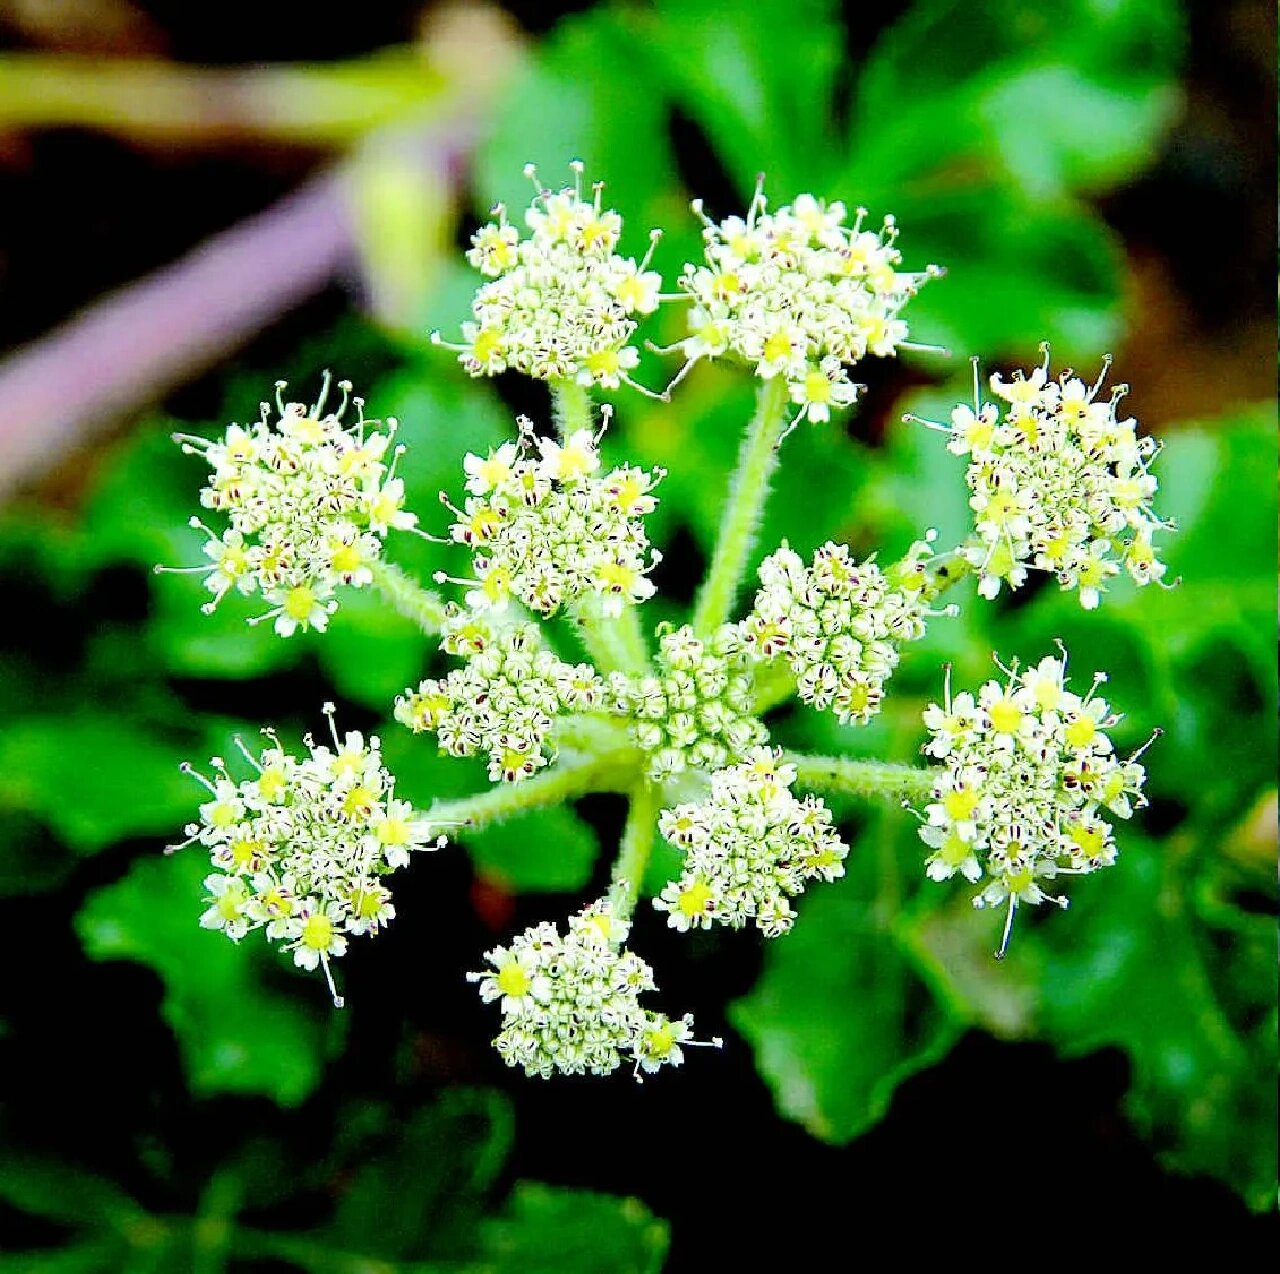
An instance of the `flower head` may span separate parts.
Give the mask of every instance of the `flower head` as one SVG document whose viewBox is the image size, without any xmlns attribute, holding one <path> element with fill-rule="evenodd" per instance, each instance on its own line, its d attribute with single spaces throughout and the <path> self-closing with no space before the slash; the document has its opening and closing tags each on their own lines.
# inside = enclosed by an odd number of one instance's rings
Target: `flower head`
<svg viewBox="0 0 1280 1274">
<path fill-rule="evenodd" d="M 785 659 L 796 678 L 800 699 L 819 708 L 830 708 L 841 721 L 865 722 L 879 710 L 884 685 L 898 664 L 900 644 L 923 635 L 925 616 L 936 613 L 926 608 L 924 560 L 931 552 L 931 537 L 913 545 L 903 560 L 884 572 L 874 561 L 856 562 L 846 546 L 829 542 L 817 550 L 809 567 L 786 543 L 760 565 L 761 586 L 750 614 L 740 626 L 745 646 L 760 660 Z"/>
<path fill-rule="evenodd" d="M 867 210 L 858 209 L 850 226 L 843 203 L 826 204 L 805 193 L 792 204 L 769 213 L 761 184 L 744 219 L 735 216 L 718 223 L 706 217 L 698 200 L 692 208 L 704 220 L 704 264 L 686 266 L 678 285 L 691 299 L 688 337 L 682 344 L 687 360 L 730 354 L 749 364 L 761 378 L 785 377 L 791 400 L 799 406 L 797 419 L 828 420 L 832 409 L 848 407 L 858 395 L 845 370 L 869 355 L 890 356 L 907 339 L 907 325 L 899 316 L 907 301 L 936 270 L 902 272 L 895 221 L 887 217 L 878 232 L 863 229 Z"/>
<path fill-rule="evenodd" d="M 1033 569 L 1054 574 L 1063 590 L 1076 589 L 1084 608 L 1096 608 L 1109 580 L 1124 570 L 1140 585 L 1161 580 L 1166 572 L 1153 541 L 1156 533 L 1171 528 L 1151 511 L 1158 481 L 1148 470 L 1158 448 L 1153 438 L 1136 436 L 1135 420 L 1117 417 L 1124 387 L 1116 387 L 1108 398 L 1100 398 L 1103 376 L 1091 386 L 1067 372 L 1050 381 L 1045 363 L 1028 374 L 1018 371 L 1007 381 L 994 374 L 989 384 L 1004 407 L 989 402 L 957 407 L 952 414 L 948 447 L 953 453 L 970 457 L 966 477 L 975 518 L 974 533 L 958 552 L 977 572 L 981 595 L 994 598 L 1003 586 L 1018 589 Z"/>
<path fill-rule="evenodd" d="M 323 632 L 336 605 L 339 586 L 361 587 L 370 583 L 388 530 L 414 528 L 417 516 L 403 510 L 404 486 L 393 474 L 398 451 L 386 460 L 397 422 L 390 420 L 384 433 L 364 418 L 361 399 L 349 400 L 350 385 L 342 383 L 342 401 L 336 411 L 325 411 L 328 379 L 318 400 L 313 406 L 283 401 L 283 381 L 277 387 L 278 421 L 268 422 L 269 404 L 263 404 L 261 420 L 247 428 L 233 423 L 219 440 L 176 434 L 185 452 L 202 455 L 212 471 L 200 498 L 204 507 L 227 516 L 228 526 L 219 533 L 195 517 L 190 524 L 206 533 L 208 565 L 176 569 L 203 574 L 212 598 L 202 609 L 211 613 L 229 591 L 261 595 L 270 608 L 249 623 L 271 619 L 281 637 L 312 628 Z M 357 421 L 343 424 L 349 401 L 355 403 Z"/>
<path fill-rule="evenodd" d="M 923 716 L 931 737 L 923 751 L 942 760 L 919 834 L 931 852 L 925 863 L 928 876 L 943 881 L 958 873 L 981 888 L 973 900 L 978 908 L 1008 903 L 1008 917 L 1000 954 L 1004 951 L 1017 904 L 1050 901 L 1066 907 L 1066 898 L 1050 894 L 1044 887 L 1059 876 L 1085 874 L 1114 863 L 1116 854 L 1111 828 L 1100 816 L 1104 809 L 1124 819 L 1141 803 L 1145 773 L 1135 754 L 1126 761 L 1116 757 L 1106 730 L 1120 719 L 1097 692 L 1105 677 L 1099 673 L 1086 696 L 1068 690 L 1065 651 L 1062 658 L 1045 657 L 1034 669 L 1008 671 L 1002 680 L 989 680 L 977 694 L 951 695 L 949 675 L 943 705 L 931 704 Z"/>
<path fill-rule="evenodd" d="M 220 930 L 236 942 L 257 928 L 286 947 L 298 966 L 312 970 L 321 965 L 333 991 L 329 960 L 345 954 L 349 935 L 374 934 L 396 914 L 383 878 L 409 862 L 412 851 L 438 849 L 446 842 L 437 825 L 394 794 L 394 778 L 382 764 L 378 740 L 352 731 L 340 738 L 334 725 L 332 705 L 326 705 L 332 746 L 306 738 L 307 754 L 300 758 L 286 752 L 274 734 L 264 730 L 269 745 L 256 756 L 237 739 L 249 776 L 235 781 L 221 758 L 212 759 L 213 779 L 185 766 L 208 790 L 212 799 L 200 806 L 199 821 L 188 825 L 183 846 L 198 842 L 209 851 L 214 872 L 206 878 L 207 904 L 200 926 Z"/>
<path fill-rule="evenodd" d="M 615 916 L 607 900 L 599 900 L 570 919 L 565 935 L 550 923 L 538 924 L 516 937 L 507 947 L 499 946 L 486 953 L 487 970 L 469 974 L 485 1002 L 499 1001 L 504 1025 L 494 1044 L 507 1065 L 522 1067 L 527 1075 L 547 1078 L 554 1074 L 609 1074 L 627 1058 L 634 1062 L 636 1075 L 683 1062 L 682 1044 L 688 1045 L 692 1018 L 673 1020 L 640 1006 L 639 996 L 655 988 L 651 967 L 624 946 L 630 926 Z"/>
<path fill-rule="evenodd" d="M 651 492 L 663 474 L 624 465 L 601 475 L 597 436 L 580 429 L 562 442 L 534 438 L 532 424 L 523 418 L 518 441 L 506 443 L 486 456 L 468 455 L 464 461 L 468 494 L 460 508 L 449 505 L 454 515 L 451 537 L 472 549 L 475 578 L 456 581 L 468 587 L 467 604 L 479 611 L 503 608 L 512 597 L 540 615 L 551 616 L 567 604 L 589 599 L 608 616 L 647 599 L 655 591 L 648 577 L 661 555 L 650 547 L 642 519 L 658 504 Z"/>
<path fill-rule="evenodd" d="M 634 740 L 648 758 L 648 776 L 658 780 L 688 769 L 717 770 L 765 739 L 768 731 L 754 713 L 754 697 L 750 666 L 736 625 L 724 625 L 706 641 L 697 637 L 688 624 L 661 636 L 654 674 L 636 677 L 615 672 L 608 681 L 608 708 L 631 720 Z"/>
<path fill-rule="evenodd" d="M 455 612 L 446 623 L 444 649 L 464 656 L 466 663 L 443 679 L 428 679 L 396 699 L 395 718 L 415 732 L 435 731 L 442 749 L 456 756 L 488 753 L 490 781 L 516 782 L 531 775 L 549 762 L 544 742 L 560 712 L 589 711 L 603 701 L 605 687 L 589 664 L 569 665 L 541 645 L 539 630 L 531 623 L 500 630 L 464 612 Z"/>
<path fill-rule="evenodd" d="M 663 811 L 659 824 L 663 837 L 686 853 L 681 878 L 667 885 L 653 905 L 668 914 L 668 924 L 680 930 L 720 923 L 739 928 L 750 920 L 769 937 L 788 932 L 795 918 L 790 902 L 812 879 L 832 880 L 842 875 L 847 848 L 831 826 L 831 814 L 817 797 L 796 798 L 789 789 L 795 778 L 795 768 L 780 761 L 778 751 L 757 747 L 740 764 L 712 773 L 710 798 Z"/>
<path fill-rule="evenodd" d="M 661 277 L 647 268 L 659 233 L 651 233 L 649 250 L 639 262 L 616 252 L 623 227 L 620 215 L 602 206 L 602 183 L 594 185 L 591 199 L 583 199 L 581 187 L 582 164 L 574 163 L 575 185 L 553 192 L 539 186 L 532 166 L 526 169 L 537 191 L 523 218 L 531 234 L 523 239 L 502 205 L 493 208 L 493 219 L 474 234 L 467 261 L 487 278 L 473 299 L 473 321 L 463 324 L 463 342 L 447 345 L 434 333 L 432 340 L 458 352 L 460 362 L 472 376 L 495 375 L 509 368 L 542 380 L 568 380 L 613 389 L 630 380 L 639 355 L 631 341 L 637 325 L 635 316 L 649 314 L 658 307 Z"/>
</svg>

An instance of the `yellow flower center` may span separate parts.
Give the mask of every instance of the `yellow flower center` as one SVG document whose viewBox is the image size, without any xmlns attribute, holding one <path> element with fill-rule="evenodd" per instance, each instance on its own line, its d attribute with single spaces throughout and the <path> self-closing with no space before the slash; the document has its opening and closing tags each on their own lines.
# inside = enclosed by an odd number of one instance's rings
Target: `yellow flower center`
<svg viewBox="0 0 1280 1274">
<path fill-rule="evenodd" d="M 1065 731 L 1065 737 L 1070 746 L 1077 749 L 1086 747 L 1093 742 L 1097 734 L 1096 724 L 1092 717 L 1082 714 L 1069 724 Z"/>
<path fill-rule="evenodd" d="M 1023 718 L 1023 711 L 1007 697 L 995 701 L 989 708 L 989 715 L 993 729 L 998 733 L 1012 734 L 1017 731 Z"/>
<path fill-rule="evenodd" d="M 300 938 L 302 945 L 313 950 L 323 952 L 328 950 L 333 941 L 333 922 L 326 914 L 318 913 L 308 917 L 304 922 Z"/>
<path fill-rule="evenodd" d="M 518 963 L 513 961 L 504 965 L 498 973 L 496 980 L 497 986 L 504 996 L 519 998 L 528 994 L 531 986 L 531 980 L 525 971 Z"/>
<path fill-rule="evenodd" d="M 680 892 L 677 902 L 678 909 L 684 916 L 692 918 L 703 913 L 712 895 L 711 889 L 704 882 L 696 881 L 687 888 Z"/>
<path fill-rule="evenodd" d="M 282 607 L 285 614 L 290 618 L 300 623 L 306 622 L 310 617 L 315 606 L 316 600 L 313 590 L 307 585 L 300 585 L 291 589 L 286 593 Z"/>
<path fill-rule="evenodd" d="M 945 794 L 942 800 L 943 807 L 948 816 L 955 821 L 965 821 L 969 819 L 976 809 L 979 799 L 976 791 L 966 788 L 959 788 Z"/>
</svg>

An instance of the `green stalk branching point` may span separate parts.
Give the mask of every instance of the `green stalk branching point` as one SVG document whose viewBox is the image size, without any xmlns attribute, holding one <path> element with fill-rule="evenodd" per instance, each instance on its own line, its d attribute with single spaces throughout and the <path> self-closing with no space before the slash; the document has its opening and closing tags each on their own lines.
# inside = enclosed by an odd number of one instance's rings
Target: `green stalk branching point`
<svg viewBox="0 0 1280 1274">
<path fill-rule="evenodd" d="M 788 392 L 785 376 L 776 376 L 760 385 L 756 410 L 742 442 L 736 467 L 722 516 L 710 568 L 697 598 L 692 624 L 697 635 L 706 638 L 729 618 L 753 549 L 773 473 L 778 465 L 778 450 L 786 423 Z"/>
<path fill-rule="evenodd" d="M 644 675 L 649 669 L 648 651 L 635 606 L 626 605 L 617 617 L 601 614 L 597 600 L 588 599 L 573 611 L 583 643 L 600 673 L 622 672 L 633 675 Z"/>
</svg>

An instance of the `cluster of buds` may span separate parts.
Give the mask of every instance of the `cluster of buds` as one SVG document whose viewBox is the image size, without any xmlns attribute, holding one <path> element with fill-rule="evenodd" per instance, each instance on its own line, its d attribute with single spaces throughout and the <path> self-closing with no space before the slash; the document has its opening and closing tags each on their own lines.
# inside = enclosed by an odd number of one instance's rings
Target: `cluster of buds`
<svg viewBox="0 0 1280 1274">
<path fill-rule="evenodd" d="M 765 747 L 748 752 L 743 762 L 711 774 L 711 793 L 706 800 L 663 811 L 659 825 L 663 837 L 686 853 L 680 880 L 667 884 L 653 906 L 667 913 L 670 926 L 682 931 L 718 923 L 737 928 L 751 921 L 769 938 L 788 932 L 796 916 L 789 900 L 800 894 L 811 879 L 833 880 L 844 874 L 843 861 L 849 851 L 831 825 L 831 815 L 821 800 L 813 796 L 798 800 L 790 790 L 797 774 L 793 766 L 781 762 L 780 753 Z"/>
<path fill-rule="evenodd" d="M 441 749 L 457 757 L 488 753 L 490 781 L 514 782 L 530 776 L 549 762 L 544 742 L 560 712 L 586 712 L 598 707 L 605 687 L 589 664 L 569 665 L 543 646 L 536 625 L 524 624 L 496 632 L 467 615 L 453 617 L 444 642 L 445 650 L 465 655 L 465 663 L 442 679 L 427 679 L 395 699 L 394 717 L 415 733 L 435 731 Z"/>
<path fill-rule="evenodd" d="M 936 613 L 927 609 L 928 575 L 923 563 L 931 553 L 932 536 L 913 545 L 903 560 L 884 572 L 874 561 L 855 562 L 847 546 L 829 542 L 816 551 L 810 568 L 786 543 L 762 562 L 759 572 L 761 583 L 752 611 L 741 625 L 745 646 L 759 660 L 785 659 L 796 679 L 800 699 L 820 709 L 830 708 L 841 722 L 866 723 L 880 708 L 884 685 L 898 664 L 900 645 L 923 635 L 925 616 Z"/>
<path fill-rule="evenodd" d="M 216 441 L 185 434 L 174 435 L 186 452 L 203 456 L 213 471 L 200 497 L 205 508 L 227 515 L 229 526 L 219 534 L 194 517 L 190 524 L 206 534 L 208 566 L 155 569 L 203 573 L 213 598 L 203 609 L 210 613 L 230 590 L 261 595 L 271 608 L 249 623 L 273 619 L 277 634 L 290 637 L 298 628 L 324 630 L 337 604 L 333 596 L 340 585 L 359 587 L 370 584 L 388 529 L 413 529 L 417 518 L 403 509 L 404 485 L 394 476 L 395 458 L 385 461 L 396 423 L 388 420 L 386 433 L 369 427 L 360 398 L 353 400 L 358 418 L 351 426 L 343 423 L 350 387 L 344 381 L 339 409 L 325 412 L 328 379 L 316 405 L 283 402 L 284 382 L 277 384 L 278 423 L 269 423 L 270 404 L 262 404 L 261 420 L 247 428 L 234 424 Z"/>
<path fill-rule="evenodd" d="M 615 915 L 607 899 L 598 901 L 571 918 L 563 936 L 553 924 L 541 923 L 520 934 L 506 947 L 496 947 L 485 954 L 490 969 L 468 974 L 486 1003 L 498 1000 L 504 1025 L 494 1044 L 506 1064 L 521 1067 L 527 1075 L 547 1078 L 554 1074 L 608 1074 L 629 1058 L 637 1076 L 683 1062 L 683 1046 L 702 1042 L 691 1040 L 692 1016 L 673 1019 L 640 1006 L 639 996 L 654 989 L 652 968 L 624 946 L 630 927 Z"/>
<path fill-rule="evenodd" d="M 1116 854 L 1111 827 L 1101 816 L 1101 809 L 1125 819 L 1143 802 L 1144 771 L 1135 754 L 1126 761 L 1117 758 L 1106 730 L 1120 720 L 1096 692 L 1106 676 L 1099 674 L 1084 697 L 1067 690 L 1065 651 L 1062 659 L 1046 657 L 1033 669 L 1006 671 L 1004 681 L 989 680 L 975 696 L 967 692 L 951 697 L 949 674 L 943 705 L 930 704 L 923 717 L 931 736 L 923 751 L 943 761 L 919 834 L 932 851 L 925 864 L 928 876 L 941 881 L 959 873 L 974 884 L 987 880 L 973 901 L 978 908 L 1008 903 L 1008 917 L 999 954 L 1004 952 L 1017 904 L 1050 901 L 1065 907 L 1067 899 L 1047 893 L 1042 886 L 1059 876 L 1085 874 L 1114 863 Z"/>
<path fill-rule="evenodd" d="M 1118 386 L 1107 399 L 1099 399 L 1103 376 L 1091 386 L 1067 373 L 1050 382 L 1046 364 L 1025 375 L 1019 370 L 1007 383 L 997 375 L 991 378 L 991 390 L 1008 405 L 1003 412 L 992 403 L 956 407 L 951 418 L 949 450 L 970 457 L 966 476 L 975 517 L 975 532 L 959 553 L 977 571 L 981 595 L 994 598 L 1004 583 L 1014 590 L 1024 583 L 1030 568 L 1055 574 L 1063 590 L 1077 589 L 1082 607 L 1096 608 L 1107 581 L 1123 568 L 1141 586 L 1166 574 L 1153 541 L 1154 532 L 1170 528 L 1154 516 L 1150 505 L 1158 483 L 1148 468 L 1158 448 L 1154 438 L 1136 436 L 1134 419 L 1118 419 L 1117 406 L 1125 390 Z"/>
<path fill-rule="evenodd" d="M 661 278 L 647 268 L 659 233 L 651 234 L 649 249 L 639 263 L 616 252 L 622 229 L 621 216 L 601 205 L 602 183 L 596 183 L 591 201 L 583 200 L 581 186 L 582 164 L 574 162 L 575 185 L 554 193 L 540 188 L 532 165 L 525 172 L 534 182 L 536 195 L 524 218 L 531 235 L 523 240 L 500 204 L 493 211 L 494 219 L 474 234 L 467 261 L 490 280 L 478 289 L 473 302 L 474 321 L 463 324 L 463 342 L 448 344 L 433 332 L 432 341 L 458 351 L 460 362 L 471 376 L 495 375 L 509 369 L 543 380 L 574 380 L 581 384 L 617 388 L 638 363 L 638 352 L 630 342 L 637 325 L 635 316 L 649 314 L 659 306 Z"/>
<path fill-rule="evenodd" d="M 831 411 L 854 403 L 858 389 L 848 378 L 847 369 L 869 355 L 890 356 L 907 340 L 907 325 L 899 316 L 906 302 L 937 269 L 903 273 L 893 218 L 886 218 L 879 232 L 863 229 L 866 209 L 858 209 L 850 226 L 843 203 L 825 204 L 807 193 L 774 213 L 767 212 L 762 186 L 758 186 L 745 219 L 735 216 L 718 223 L 706 218 L 699 200 L 692 207 L 704 222 L 705 265 L 686 265 L 678 286 L 690 296 L 689 337 L 680 343 L 688 362 L 730 354 L 751 365 L 760 378 L 784 377 L 799 420 L 827 421 Z"/>
<path fill-rule="evenodd" d="M 724 625 L 707 641 L 697 638 L 688 625 L 665 633 L 660 640 L 655 674 L 637 677 L 614 673 L 608 684 L 610 710 L 631 719 L 634 741 L 648 759 L 648 776 L 657 781 L 689 769 L 717 770 L 765 740 L 768 732 L 755 714 L 753 678 L 736 625 Z"/>
<path fill-rule="evenodd" d="M 473 549 L 474 580 L 456 581 L 468 586 L 467 601 L 474 609 L 502 608 L 513 597 L 540 615 L 551 616 L 569 603 L 588 598 L 606 615 L 617 615 L 624 606 L 646 600 L 655 591 L 648 575 L 661 556 L 651 549 L 642 520 L 658 503 L 651 492 L 662 475 L 625 465 L 599 476 L 598 436 L 585 429 L 573 433 L 563 444 L 533 435 L 531 422 L 521 418 L 519 440 L 505 443 L 484 457 L 468 454 L 465 459 L 467 496 L 461 509 L 450 506 L 455 518 L 451 538 Z"/>
<path fill-rule="evenodd" d="M 248 779 L 235 781 L 221 758 L 212 758 L 212 779 L 184 765 L 208 790 L 210 799 L 199 808 L 200 821 L 186 827 L 187 840 L 171 851 L 196 842 L 208 849 L 215 872 L 206 878 L 207 906 L 199 923 L 238 941 L 252 930 L 263 929 L 268 939 L 282 942 L 302 969 L 322 967 L 337 1004 L 329 961 L 346 953 L 349 935 L 376 934 L 396 913 L 383 877 L 408 863 L 412 850 L 441 848 L 446 839 L 407 802 L 394 797 L 394 779 L 382 765 L 378 740 L 351 731 L 340 739 L 334 726 L 333 705 L 325 704 L 333 747 L 306 738 L 307 756 L 298 758 L 286 752 L 274 734 L 264 730 L 270 744 L 258 757 L 236 740 L 252 772 Z"/>
</svg>

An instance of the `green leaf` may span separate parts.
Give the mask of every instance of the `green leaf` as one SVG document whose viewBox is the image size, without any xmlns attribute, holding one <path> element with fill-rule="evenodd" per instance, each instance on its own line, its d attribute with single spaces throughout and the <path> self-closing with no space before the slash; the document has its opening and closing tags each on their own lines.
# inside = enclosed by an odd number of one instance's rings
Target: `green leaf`
<svg viewBox="0 0 1280 1274">
<path fill-rule="evenodd" d="M 497 1274 L 655 1274 L 662 1266 L 668 1244 L 668 1227 L 635 1198 L 622 1198 L 522 1181 L 515 1184 L 505 1217 L 485 1222 L 482 1232 L 485 1268 Z"/>
<path fill-rule="evenodd" d="M 1191 905 L 1194 878 L 1211 863 L 1211 848 L 1184 834 L 1156 846 L 1125 830 L 1119 863 L 1101 878 L 1075 882 L 1072 912 L 1036 929 L 1044 956 L 1042 1026 L 1068 1054 L 1112 1044 L 1126 1049 L 1133 1061 L 1130 1114 L 1169 1162 L 1183 1171 L 1211 1173 L 1233 1184 L 1256 1209 L 1274 1206 L 1276 1186 L 1276 1046 L 1274 992 L 1274 922 L 1256 916 L 1247 939 L 1235 925 L 1224 946 L 1197 924 Z"/>
<path fill-rule="evenodd" d="M 1091 213 L 1066 205 L 1035 205 L 993 184 L 969 182 L 906 193 L 893 204 L 903 230 L 902 249 L 909 264 L 937 263 L 947 268 L 946 278 L 929 283 L 906 308 L 914 339 L 940 344 L 961 355 L 980 350 L 1018 353 L 1033 360 L 1040 341 L 1050 341 L 1058 360 L 1095 358 L 1113 345 L 1120 331 L 1118 300 L 1120 265 L 1117 241 L 1104 224 Z"/>
<path fill-rule="evenodd" d="M 102 1227 L 111 1227 L 135 1220 L 143 1215 L 136 1202 L 113 1183 L 66 1162 L 13 1151 L 0 1158 L 0 1199 L 20 1211 L 55 1222 Z"/>
<path fill-rule="evenodd" d="M 833 89 L 844 53 L 838 7 L 829 0 L 762 0 L 750 5 L 726 5 L 715 0 L 665 0 L 654 14 L 634 14 L 638 55 L 649 60 L 654 75 L 645 77 L 646 87 L 662 82 L 673 101 L 700 125 L 746 196 L 763 170 L 778 202 L 785 202 L 815 182 L 814 166 L 832 152 Z"/>
<path fill-rule="evenodd" d="M 342 1029 L 342 1016 L 332 1010 L 322 982 L 298 973 L 293 994 L 273 990 L 272 979 L 285 980 L 284 958 L 263 949 L 256 933 L 237 946 L 220 934 L 198 928 L 207 863 L 197 847 L 173 857 L 139 860 L 122 880 L 93 892 L 76 918 L 76 927 L 89 958 L 100 960 L 129 959 L 155 969 L 165 986 L 163 1012 L 177 1038 L 192 1091 L 200 1096 L 231 1092 L 263 1094 L 286 1106 L 300 1103 L 318 1083 L 327 1041 Z"/>
<path fill-rule="evenodd" d="M 663 225 L 672 209 L 670 193 L 674 167 L 666 136 L 666 102 L 647 80 L 634 72 L 642 50 L 625 16 L 602 8 L 563 20 L 517 76 L 499 108 L 487 140 L 477 152 L 473 168 L 478 193 L 486 208 L 503 201 L 518 221 L 518 210 L 528 205 L 533 191 L 522 170 L 530 162 L 536 163 L 540 182 L 554 188 L 573 180 L 567 164 L 576 158 L 584 163 L 587 179 L 607 181 L 607 202 L 623 214 L 626 225 L 621 250 L 638 256 L 647 245 L 645 235 L 650 225 Z"/>
<path fill-rule="evenodd" d="M 1172 82 L 1181 49 L 1181 13 L 1173 0 L 1072 0 L 1051 10 L 1011 0 L 925 0 L 915 5 L 877 44 L 858 78 L 851 155 L 877 191 L 900 185 L 921 172 L 968 167 L 1006 176 L 1016 187 L 1040 199 L 1073 190 L 1105 188 L 1147 161 L 1177 102 Z"/>
<path fill-rule="evenodd" d="M 340 693 L 371 708 L 385 710 L 398 694 L 420 678 L 432 642 L 409 620 L 397 614 L 373 588 L 344 590 L 339 611 L 327 632 L 316 637 L 315 648 L 322 668 Z"/>
<path fill-rule="evenodd" d="M 324 1235 L 324 1245 L 388 1259 L 459 1257 L 468 1251 L 486 1194 L 508 1154 L 513 1133 L 512 1112 L 505 1096 L 493 1090 L 456 1088 L 445 1091 L 437 1101 L 414 1112 L 406 1122 L 396 1124 L 396 1139 L 357 1170 L 340 1197 L 334 1220 Z"/>
<path fill-rule="evenodd" d="M 799 1122 L 824 1141 L 844 1142 L 858 1135 L 884 1115 L 897 1085 L 910 1075 L 940 1060 L 960 1033 L 934 1001 L 929 988 L 908 961 L 888 925 L 897 904 L 875 899 L 878 889 L 891 887 L 893 843 L 883 819 L 877 819 L 878 831 L 863 837 L 847 859 L 848 875 L 831 885 L 818 885 L 802 900 L 794 931 L 769 943 L 764 972 L 752 993 L 730 1006 L 730 1018 L 753 1046 L 758 1068 L 772 1089 L 780 1114 Z"/>
<path fill-rule="evenodd" d="M 166 733 L 120 714 L 84 710 L 63 716 L 20 718 L 0 726 L 0 807 L 34 815 L 49 825 L 70 848 L 81 854 L 91 853 L 128 836 L 163 833 L 180 824 L 193 806 L 191 782 L 177 769 L 182 748 Z"/>
</svg>

